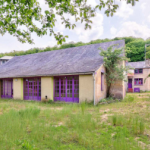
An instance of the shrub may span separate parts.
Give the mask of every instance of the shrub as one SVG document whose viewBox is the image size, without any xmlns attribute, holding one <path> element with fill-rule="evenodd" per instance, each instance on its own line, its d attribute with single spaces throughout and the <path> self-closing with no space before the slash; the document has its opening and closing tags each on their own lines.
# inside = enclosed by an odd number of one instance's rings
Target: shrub
<svg viewBox="0 0 150 150">
<path fill-rule="evenodd" d="M 53 100 L 49 100 L 48 103 L 53 103 Z"/>
</svg>

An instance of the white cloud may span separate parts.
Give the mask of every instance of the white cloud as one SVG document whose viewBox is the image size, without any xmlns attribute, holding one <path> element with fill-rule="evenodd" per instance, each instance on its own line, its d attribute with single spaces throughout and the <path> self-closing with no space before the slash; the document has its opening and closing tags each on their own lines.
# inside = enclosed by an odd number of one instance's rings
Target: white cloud
<svg viewBox="0 0 150 150">
<path fill-rule="evenodd" d="M 117 32 L 116 36 L 119 37 L 129 36 L 140 37 L 145 39 L 149 37 L 150 37 L 150 28 L 146 25 L 142 25 L 132 21 L 127 21 L 129 22 L 124 22 L 121 27 L 121 29 Z"/>
<path fill-rule="evenodd" d="M 115 27 L 111 27 L 110 32 L 112 35 L 115 35 L 117 31 L 117 29 Z"/>
<path fill-rule="evenodd" d="M 150 14 L 148 17 L 148 22 L 150 22 Z"/>
<path fill-rule="evenodd" d="M 126 3 L 126 1 L 121 1 L 119 8 L 116 13 L 115 15 L 120 17 L 124 19 L 130 18 L 128 17 L 133 14 L 133 10 L 132 6 Z"/>
<path fill-rule="evenodd" d="M 142 3 L 141 5 L 141 9 L 144 11 L 146 8 L 146 3 Z"/>
<path fill-rule="evenodd" d="M 99 13 L 98 13 L 95 15 L 97 16 L 91 19 L 93 23 L 92 24 L 92 29 L 85 30 L 84 28 L 84 24 L 80 24 L 79 26 L 79 23 L 73 32 L 77 34 L 79 38 L 79 41 L 87 42 L 91 40 L 94 40 L 100 38 L 103 33 L 103 15 Z"/>
<path fill-rule="evenodd" d="M 93 6 L 91 7 L 95 7 L 97 4 L 95 0 L 88 0 L 87 3 L 87 4 Z"/>
</svg>

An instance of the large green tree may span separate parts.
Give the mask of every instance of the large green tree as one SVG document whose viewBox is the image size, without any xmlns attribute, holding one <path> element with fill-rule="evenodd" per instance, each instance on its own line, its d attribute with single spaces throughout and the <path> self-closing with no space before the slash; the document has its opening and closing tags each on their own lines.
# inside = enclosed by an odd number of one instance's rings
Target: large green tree
<svg viewBox="0 0 150 150">
<path fill-rule="evenodd" d="M 85 23 L 85 29 L 91 28 L 91 24 L 92 24 L 91 18 L 95 16 L 96 11 L 105 8 L 105 14 L 108 16 L 113 16 L 113 15 L 116 11 L 118 7 L 119 6 L 113 2 L 116 0 L 100 0 L 100 2 L 98 6 L 92 7 L 88 5 L 87 4 L 87 0 L 43 0 L 41 1 L 45 1 L 49 8 L 48 11 L 47 9 L 43 15 L 42 10 L 40 4 L 37 0 L 0 0 L 0 34 L 3 35 L 7 32 L 12 35 L 18 38 L 18 40 L 22 42 L 23 43 L 27 42 L 29 43 L 33 43 L 33 39 L 31 37 L 31 33 L 35 33 L 39 36 L 42 36 L 48 34 L 51 36 L 52 34 L 58 42 L 58 44 L 62 44 L 63 40 L 64 42 L 66 37 L 68 36 L 65 36 L 60 33 L 56 33 L 54 30 L 55 25 L 57 20 L 56 19 L 56 15 L 60 15 L 62 22 L 66 28 L 73 29 L 76 27 L 76 24 L 71 22 L 69 19 L 64 17 L 64 14 L 68 14 L 72 16 L 74 16 L 75 21 L 80 21 Z M 129 3 L 132 3 L 133 6 L 137 0 L 126 0 L 128 4 Z"/>
</svg>

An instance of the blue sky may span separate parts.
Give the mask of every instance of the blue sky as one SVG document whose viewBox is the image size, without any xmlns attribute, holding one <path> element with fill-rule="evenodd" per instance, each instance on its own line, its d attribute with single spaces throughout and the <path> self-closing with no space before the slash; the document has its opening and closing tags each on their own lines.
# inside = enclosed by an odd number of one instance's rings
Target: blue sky
<svg viewBox="0 0 150 150">
<path fill-rule="evenodd" d="M 84 42 L 88 42 L 92 40 L 107 38 L 121 37 L 125 36 L 129 36 L 140 37 L 146 39 L 150 37 L 150 10 L 149 8 L 150 4 L 150 0 L 139 0 L 134 7 L 129 4 L 127 5 L 125 1 L 115 0 L 115 2 L 119 4 L 119 9 L 118 9 L 116 14 L 112 17 L 108 17 L 105 15 L 103 9 L 102 11 L 98 11 L 96 15 L 92 20 L 93 21 L 92 28 L 91 30 L 84 30 L 84 24 L 78 23 L 77 22 L 77 27 L 73 30 L 69 30 L 64 27 L 61 23 L 59 18 L 57 18 L 58 20 L 56 25 L 55 30 L 56 31 L 63 33 L 65 35 L 70 35 L 66 42 L 76 42 L 80 41 Z M 38 47 L 43 48 L 49 46 L 53 46 L 57 43 L 53 37 L 48 36 L 38 37 L 34 34 L 32 36 L 33 39 L 35 44 L 23 44 L 19 42 L 16 38 L 8 34 L 6 34 L 3 36 L 0 35 L 0 53 L 5 52 L 9 52 L 15 50 L 27 50 L 34 47 Z M 100 0 L 88 0 L 88 3 L 93 6 L 97 5 L 99 1 Z M 48 8 L 47 7 L 44 2 L 44 0 L 39 0 L 44 12 L 44 10 Z M 73 18 L 69 16 L 68 17 L 72 20 L 74 19 Z"/>
</svg>

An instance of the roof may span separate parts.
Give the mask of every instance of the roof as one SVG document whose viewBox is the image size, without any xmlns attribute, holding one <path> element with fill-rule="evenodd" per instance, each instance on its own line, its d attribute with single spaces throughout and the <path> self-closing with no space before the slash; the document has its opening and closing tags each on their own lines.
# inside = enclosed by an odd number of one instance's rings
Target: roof
<svg viewBox="0 0 150 150">
<path fill-rule="evenodd" d="M 5 57 L 1 57 L 0 59 L 3 60 L 8 60 L 13 58 L 13 56 L 3 56 Z"/>
<path fill-rule="evenodd" d="M 145 61 L 140 61 L 138 62 L 128 62 L 127 61 L 126 66 L 128 66 L 134 69 L 143 68 L 145 68 L 146 64 L 145 66 Z"/>
<path fill-rule="evenodd" d="M 103 57 L 99 55 L 100 52 L 99 47 L 100 47 L 105 50 L 112 45 L 117 44 L 117 45 L 113 47 L 120 48 L 121 48 L 125 46 L 125 41 L 123 40 L 117 40 L 119 41 L 114 41 L 103 43 L 88 45 L 83 46 L 64 49 L 60 50 L 56 50 L 52 51 L 33 54 L 26 55 L 22 56 L 17 56 L 13 58 L 5 64 L 1 66 L 0 67 L 0 78 L 5 78 L 22 77 L 43 76 L 53 76 L 67 74 L 82 74 L 95 72 L 103 63 Z"/>
</svg>

